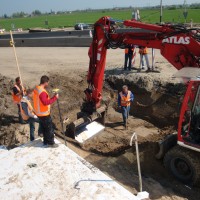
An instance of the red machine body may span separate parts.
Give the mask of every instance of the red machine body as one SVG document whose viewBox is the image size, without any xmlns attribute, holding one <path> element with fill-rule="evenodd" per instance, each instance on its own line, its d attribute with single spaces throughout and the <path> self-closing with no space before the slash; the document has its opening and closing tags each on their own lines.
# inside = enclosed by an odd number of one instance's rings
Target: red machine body
<svg viewBox="0 0 200 200">
<path fill-rule="evenodd" d="M 106 62 L 107 48 L 120 48 L 124 49 L 131 45 L 135 45 L 158 49 L 160 49 L 161 55 L 165 58 L 178 70 L 182 69 L 187 71 L 188 66 L 196 76 L 196 69 L 199 76 L 200 74 L 200 33 L 199 29 L 187 29 L 183 26 L 171 25 L 152 25 L 130 20 L 126 20 L 120 23 L 127 27 L 140 28 L 141 31 L 134 32 L 135 29 L 122 32 L 123 31 L 116 31 L 116 24 L 120 21 L 116 21 L 108 17 L 103 17 L 94 24 L 94 29 L 93 40 L 89 50 L 90 61 L 87 79 L 88 83 L 88 87 L 85 91 L 86 97 L 85 101 L 82 106 L 81 118 L 78 117 L 78 120 L 72 124 L 72 135 L 74 139 L 76 136 L 76 127 L 80 127 L 80 122 L 89 123 L 94 119 L 101 117 L 101 120 L 104 125 L 105 120 L 104 118 L 106 109 L 105 105 L 101 107 L 103 81 Z M 187 88 L 182 104 L 178 126 L 178 133 L 167 136 L 164 140 L 159 143 L 160 150 L 155 157 L 159 159 L 164 158 L 164 164 L 169 171 L 178 179 L 187 184 L 196 183 L 200 180 L 200 162 L 199 155 L 196 155 L 197 151 L 200 151 L 200 80 L 196 79 L 194 80 L 189 80 Z M 142 29 L 149 30 L 148 32 Z M 84 118 L 86 115 L 87 119 Z"/>
<path fill-rule="evenodd" d="M 89 85 L 86 91 L 86 99 L 96 108 L 100 107 L 100 103 L 102 98 L 102 89 L 105 69 L 107 48 L 124 48 L 132 44 L 140 46 L 150 47 L 151 48 L 160 49 L 160 53 L 176 68 L 179 70 L 185 67 L 195 67 L 200 68 L 200 42 L 196 39 L 197 35 L 196 31 L 185 29 L 184 28 L 170 25 L 163 25 L 163 26 L 148 24 L 130 20 L 126 20 L 122 22 L 124 26 L 138 28 L 149 30 L 149 32 L 132 32 L 116 33 L 114 26 L 115 22 L 109 17 L 103 17 L 94 24 L 94 30 L 93 41 L 90 47 L 89 52 L 90 61 L 88 75 L 87 80 Z"/>
</svg>

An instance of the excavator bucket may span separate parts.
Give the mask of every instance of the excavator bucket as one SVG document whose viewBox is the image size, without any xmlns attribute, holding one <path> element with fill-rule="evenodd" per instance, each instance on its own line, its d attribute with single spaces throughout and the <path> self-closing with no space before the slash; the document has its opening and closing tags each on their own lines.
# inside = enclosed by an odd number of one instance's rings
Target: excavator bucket
<svg viewBox="0 0 200 200">
<path fill-rule="evenodd" d="M 90 139 L 105 130 L 105 120 L 106 106 L 101 106 L 100 108 L 95 111 L 92 115 L 89 115 L 83 112 L 79 112 L 77 115 L 77 120 L 67 125 L 66 130 L 66 136 L 71 138 L 74 139 L 80 143 L 82 143 L 89 139 Z"/>
<path fill-rule="evenodd" d="M 158 143 L 159 147 L 159 150 L 157 154 L 155 155 L 156 159 L 162 159 L 164 156 L 168 151 L 170 149 L 177 144 L 177 134 L 176 132 L 172 134 L 167 136 L 161 141 Z"/>
</svg>

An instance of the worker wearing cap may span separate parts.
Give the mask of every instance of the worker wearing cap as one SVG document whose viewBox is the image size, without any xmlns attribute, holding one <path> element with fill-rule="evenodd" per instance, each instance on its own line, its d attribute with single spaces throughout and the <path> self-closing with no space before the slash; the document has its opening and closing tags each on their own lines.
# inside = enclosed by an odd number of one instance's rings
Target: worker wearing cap
<svg viewBox="0 0 200 200">
<path fill-rule="evenodd" d="M 38 117 L 35 115 L 34 110 L 31 104 L 31 100 L 33 97 L 33 89 L 28 89 L 26 92 L 26 96 L 23 96 L 23 97 L 20 102 L 20 107 L 21 115 L 24 121 L 28 123 L 29 123 L 30 129 L 30 141 L 32 141 L 36 138 L 34 136 L 35 128 L 35 122 L 39 123 L 38 135 L 41 136 L 42 132 L 42 130 L 39 121 Z"/>
<path fill-rule="evenodd" d="M 144 57 L 146 62 L 147 67 L 147 71 L 151 71 L 151 68 L 149 63 L 148 54 L 148 48 L 147 47 L 139 46 L 140 61 L 140 71 L 142 68 L 143 70 L 145 65 L 144 64 L 144 59 L 143 61 Z"/>
<path fill-rule="evenodd" d="M 46 90 L 49 84 L 49 77 L 45 75 L 46 76 L 42 76 L 40 81 L 40 85 L 36 86 L 36 87 L 34 90 L 33 100 L 34 102 L 34 110 L 36 114 L 40 121 L 43 132 L 43 141 L 44 145 L 47 145 L 51 147 L 55 147 L 57 146 L 54 141 L 54 133 L 52 119 L 50 115 L 50 105 L 52 104 L 58 99 L 59 95 L 57 94 L 56 94 L 51 98 L 50 98 L 48 93 L 47 90 Z"/>
<path fill-rule="evenodd" d="M 15 80 L 15 84 L 13 88 L 12 89 L 12 96 L 14 104 L 16 104 L 18 108 L 19 122 L 19 123 L 23 124 L 26 122 L 24 122 L 22 117 L 21 115 L 20 106 L 20 102 L 22 98 L 24 93 L 25 93 L 25 90 L 21 83 L 20 77 L 17 77 Z"/>
<path fill-rule="evenodd" d="M 122 87 L 122 91 L 119 93 L 118 98 L 118 106 L 121 108 L 123 120 L 124 126 L 126 126 L 127 120 L 129 116 L 131 102 L 133 102 L 134 98 L 134 97 L 133 93 L 129 90 L 128 91 L 128 87 L 129 86 L 125 85 Z"/>
</svg>

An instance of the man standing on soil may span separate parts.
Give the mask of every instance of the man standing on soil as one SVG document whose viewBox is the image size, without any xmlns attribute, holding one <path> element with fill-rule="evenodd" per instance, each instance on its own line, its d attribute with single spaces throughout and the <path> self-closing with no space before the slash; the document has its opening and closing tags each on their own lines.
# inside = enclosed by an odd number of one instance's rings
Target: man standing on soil
<svg viewBox="0 0 200 200">
<path fill-rule="evenodd" d="M 17 77 L 15 80 L 15 84 L 12 90 L 12 95 L 14 104 L 16 104 L 18 108 L 19 122 L 19 123 L 23 124 L 25 123 L 22 118 L 20 110 L 20 102 L 25 92 L 25 90 L 21 83 L 20 77 Z"/>
<path fill-rule="evenodd" d="M 26 92 L 26 96 L 25 96 L 21 99 L 20 106 L 21 115 L 24 121 L 27 121 L 25 122 L 29 123 L 30 129 L 30 141 L 32 141 L 36 138 L 34 136 L 35 128 L 35 122 L 39 123 L 38 135 L 40 136 L 42 133 L 41 125 L 40 125 L 38 117 L 35 115 L 34 110 L 31 104 L 31 100 L 33 97 L 33 89 L 28 89 Z"/>
<path fill-rule="evenodd" d="M 124 66 L 124 70 L 125 70 L 129 69 L 127 70 L 131 71 L 132 61 L 134 49 L 134 48 L 132 45 L 130 46 L 129 47 L 125 49 L 125 59 Z M 128 67 L 127 65 L 128 63 Z"/>
<path fill-rule="evenodd" d="M 118 98 L 118 105 L 121 109 L 123 120 L 123 124 L 126 128 L 127 122 L 127 118 L 128 120 L 130 109 L 130 105 L 132 101 L 133 103 L 134 97 L 133 93 L 129 90 L 128 91 L 128 87 L 129 86 L 125 85 L 122 87 L 122 91 L 119 93 Z"/>
<path fill-rule="evenodd" d="M 141 46 L 139 47 L 140 61 L 140 67 L 139 72 L 142 68 L 143 70 L 145 66 L 144 65 L 144 60 L 143 59 L 145 58 L 147 69 L 146 73 L 147 72 L 150 72 L 151 70 L 150 63 L 149 65 L 148 52 L 148 48 L 146 47 Z"/>
<path fill-rule="evenodd" d="M 42 76 L 40 81 L 40 85 L 36 86 L 36 87 L 34 90 L 34 94 L 33 98 L 34 104 L 34 108 L 35 112 L 38 117 L 40 121 L 41 127 L 43 131 L 43 141 L 44 145 L 46 145 L 50 147 L 55 147 L 59 146 L 55 144 L 54 139 L 54 133 L 52 120 L 50 114 L 50 105 L 53 104 L 58 98 L 59 96 L 60 95 L 56 94 L 51 98 L 50 98 L 48 93 L 46 90 L 49 84 L 49 77 L 45 75 L 43 76 Z"/>
</svg>

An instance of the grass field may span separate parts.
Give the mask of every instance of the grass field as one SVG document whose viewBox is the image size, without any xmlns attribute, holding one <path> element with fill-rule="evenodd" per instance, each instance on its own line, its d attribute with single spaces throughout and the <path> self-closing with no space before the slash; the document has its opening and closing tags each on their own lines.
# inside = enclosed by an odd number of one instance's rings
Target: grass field
<svg viewBox="0 0 200 200">
<path fill-rule="evenodd" d="M 34 17 L 20 18 L 4 19 L 0 19 L 0 28 L 5 28 L 6 30 L 10 30 L 11 28 L 11 24 L 15 24 L 15 28 L 21 28 L 25 29 L 37 27 L 48 28 L 54 28 L 58 27 L 58 28 L 75 26 L 73 25 L 78 22 L 93 23 L 101 17 L 104 16 L 110 16 L 113 18 L 122 20 L 126 19 L 130 19 L 131 17 L 132 10 L 117 10 L 115 11 L 104 11 L 82 12 L 73 12 L 70 14 L 54 15 L 50 15 Z M 182 23 L 185 21 L 183 15 L 183 10 L 181 9 L 177 9 L 175 10 L 164 10 L 163 13 L 163 21 L 166 22 L 177 22 Z M 159 17 L 160 15 L 159 10 L 140 10 L 141 20 L 144 22 L 154 23 L 159 22 Z M 200 9 L 188 9 L 188 13 L 187 22 L 190 22 L 190 19 L 192 19 L 194 23 L 200 23 Z M 45 20 L 48 20 L 48 26 L 45 25 Z"/>
</svg>

